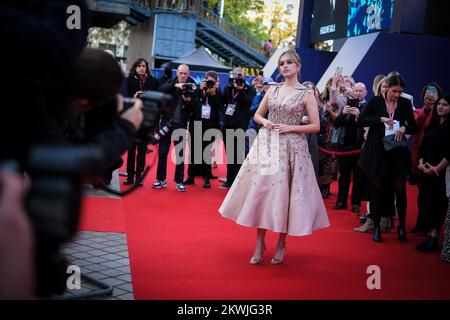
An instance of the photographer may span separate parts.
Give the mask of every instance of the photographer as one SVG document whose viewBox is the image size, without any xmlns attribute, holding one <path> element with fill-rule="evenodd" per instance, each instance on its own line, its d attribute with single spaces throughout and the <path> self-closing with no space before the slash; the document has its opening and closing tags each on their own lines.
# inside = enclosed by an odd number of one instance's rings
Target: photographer
<svg viewBox="0 0 450 320">
<path fill-rule="evenodd" d="M 141 178 L 142 173 L 145 167 L 146 159 L 146 154 L 148 142 L 149 128 L 140 128 L 137 133 L 135 142 L 128 151 L 127 158 L 127 178 L 124 182 L 125 185 L 129 185 L 134 183 L 134 178 L 136 178 L 136 182 L 139 186 L 143 186 L 143 182 Z M 158 82 L 150 73 L 148 62 L 142 58 L 138 58 L 133 64 L 127 81 L 128 95 L 130 97 L 139 98 L 143 92 L 151 90 L 156 91 L 159 87 Z"/>
<path fill-rule="evenodd" d="M 50 99 L 54 102 L 60 98 L 63 73 L 75 62 L 86 42 L 88 26 L 88 16 L 89 12 L 84 0 L 75 0 L 19 1 L 8 0 L 0 2 L 0 35 L 4 42 L 8 44 L 8 50 L 0 50 L 0 61 L 4 62 L 2 66 L 3 73 L 8 76 L 8 80 L 0 86 L 0 93 L 3 99 L 2 104 L 9 107 L 3 108 L 0 120 L 0 136 L 1 142 L 0 159 L 16 159 L 22 167 L 25 164 L 29 148 L 36 143 L 61 141 L 65 139 L 60 133 L 60 126 L 64 124 L 68 109 L 63 107 L 61 103 L 49 103 Z M 80 8 L 81 22 L 80 29 L 69 30 L 66 25 L 68 17 L 67 8 L 71 5 L 75 5 Z M 18 122 L 11 131 L 11 121 Z"/>
<path fill-rule="evenodd" d="M 227 167 L 227 181 L 220 186 L 220 188 L 230 188 L 244 160 L 245 152 L 245 146 L 242 144 L 242 148 L 238 148 L 239 139 L 236 139 L 236 135 L 233 135 L 233 141 L 227 141 L 227 130 L 230 129 L 229 133 L 236 132 L 237 129 L 242 129 L 243 133 L 247 130 L 250 120 L 250 108 L 255 92 L 250 86 L 246 84 L 245 79 L 241 68 L 235 68 L 230 75 L 229 84 L 224 90 L 223 97 L 223 104 L 225 116 L 223 131 L 224 142 L 226 147 Z M 243 152 L 238 154 L 238 149 L 242 149 Z M 240 142 L 245 144 L 245 136 L 243 141 Z M 230 146 L 226 145 L 230 142 Z"/>
<path fill-rule="evenodd" d="M 178 129 L 186 130 L 188 122 L 192 120 L 195 113 L 199 106 L 197 87 L 194 80 L 189 77 L 189 66 L 182 64 L 177 67 L 177 77 L 160 86 L 159 90 L 172 96 L 175 105 L 171 112 L 162 113 L 160 127 L 166 134 L 160 137 L 158 152 L 157 180 L 153 185 L 153 189 L 159 189 L 167 186 L 166 180 L 167 168 L 167 157 L 169 152 L 172 139 L 172 133 Z M 177 155 L 177 160 L 175 174 L 175 181 L 177 185 L 177 190 L 181 192 L 185 192 L 186 188 L 184 184 L 184 146 Z M 185 144 L 185 134 L 178 136 L 173 140 L 176 148 L 181 143 Z"/>
<path fill-rule="evenodd" d="M 211 141 L 203 141 L 203 137 L 206 131 L 210 129 L 219 129 L 219 113 L 221 106 L 222 99 L 220 89 L 217 82 L 218 76 L 215 71 L 208 71 L 205 75 L 205 77 L 200 86 L 199 95 L 199 107 L 195 115 L 195 121 L 190 121 L 189 130 L 191 136 L 190 151 L 190 159 L 188 169 L 188 177 L 184 183 L 187 185 L 190 184 L 194 184 L 194 177 L 200 173 L 204 179 L 203 188 L 210 188 L 210 183 L 209 181 L 212 176 L 211 165 L 211 151 L 210 149 L 205 153 L 206 148 L 211 145 L 213 141 L 216 141 L 214 136 Z M 195 158 L 196 143 L 202 143 L 201 154 L 201 164 L 194 163 Z M 202 129 L 200 137 L 195 135 L 194 122 L 197 125 L 201 124 Z"/>
</svg>

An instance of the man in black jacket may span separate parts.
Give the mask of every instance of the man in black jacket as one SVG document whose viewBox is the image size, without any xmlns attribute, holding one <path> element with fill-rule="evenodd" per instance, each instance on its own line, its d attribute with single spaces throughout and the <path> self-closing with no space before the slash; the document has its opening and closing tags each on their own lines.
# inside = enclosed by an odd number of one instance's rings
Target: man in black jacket
<svg viewBox="0 0 450 320">
<path fill-rule="evenodd" d="M 211 163 L 211 150 L 206 151 L 208 147 L 212 145 L 212 141 L 216 141 L 214 136 L 211 141 L 203 141 L 206 130 L 213 129 L 219 130 L 219 113 L 222 107 L 222 97 L 220 89 L 218 85 L 218 74 L 214 71 L 208 71 L 205 75 L 205 77 L 200 86 L 199 95 L 200 102 L 195 114 L 195 121 L 190 122 L 189 126 L 189 130 L 191 138 L 190 143 L 190 158 L 188 170 L 188 177 L 184 183 L 187 184 L 194 184 L 194 177 L 201 174 L 204 180 L 203 188 L 210 188 L 210 184 L 209 180 L 212 178 Z"/>
<path fill-rule="evenodd" d="M 197 87 L 194 80 L 189 77 L 189 66 L 185 64 L 181 64 L 177 69 L 177 77 L 168 81 L 159 87 L 160 91 L 171 95 L 175 103 L 174 107 L 170 113 L 164 113 L 161 117 L 160 128 L 166 130 L 166 134 L 159 140 L 157 174 L 157 181 L 153 184 L 153 188 L 158 189 L 166 187 L 167 159 L 172 139 L 176 150 L 176 160 L 175 181 L 177 185 L 177 190 L 181 192 L 185 192 L 186 188 L 184 184 L 184 151 L 187 125 L 189 121 L 192 121 L 195 113 L 199 105 Z M 175 137 L 171 137 L 175 130 Z"/>
<path fill-rule="evenodd" d="M 223 133 L 224 141 L 226 149 L 227 165 L 227 181 L 220 186 L 220 188 L 230 188 L 245 158 L 245 130 L 247 130 L 250 119 L 250 107 L 255 93 L 253 89 L 245 82 L 245 78 L 240 68 L 235 68 L 230 76 L 229 84 L 224 90 L 223 97 L 225 118 L 224 122 Z"/>
</svg>

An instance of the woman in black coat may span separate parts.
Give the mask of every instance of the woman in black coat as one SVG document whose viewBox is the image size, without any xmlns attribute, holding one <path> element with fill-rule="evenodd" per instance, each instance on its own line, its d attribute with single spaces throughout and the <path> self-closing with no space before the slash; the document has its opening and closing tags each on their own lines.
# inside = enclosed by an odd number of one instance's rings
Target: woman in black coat
<svg viewBox="0 0 450 320">
<path fill-rule="evenodd" d="M 129 185 L 134 183 L 136 177 L 136 182 L 142 187 L 141 175 L 145 166 L 145 160 L 148 142 L 148 136 L 150 132 L 142 129 L 139 129 L 137 133 L 136 140 L 128 151 L 127 160 L 127 178 L 124 182 L 125 185 Z M 132 65 L 129 76 L 127 79 L 127 86 L 128 96 L 131 97 L 137 98 L 145 91 L 158 89 L 158 81 L 150 73 L 147 60 L 139 58 Z"/>
<path fill-rule="evenodd" d="M 388 90 L 384 96 L 377 96 L 373 97 L 359 115 L 358 122 L 359 127 L 370 127 L 365 145 L 360 156 L 359 165 L 364 172 L 371 180 L 371 197 L 370 201 L 374 224 L 374 230 L 373 241 L 382 242 L 380 223 L 381 216 L 388 211 L 392 204 L 386 203 L 385 199 L 393 199 L 388 190 L 395 190 L 397 212 L 399 217 L 398 236 L 399 241 L 406 242 L 406 209 L 407 205 L 406 190 L 406 178 L 409 173 L 411 160 L 409 151 L 406 145 L 405 134 L 414 134 L 417 129 L 410 100 L 400 97 L 405 85 L 400 75 L 395 75 L 388 78 Z M 384 149 L 384 139 L 387 128 L 397 128 L 395 132 L 395 141 L 403 141 L 403 145 L 388 151 Z"/>
</svg>

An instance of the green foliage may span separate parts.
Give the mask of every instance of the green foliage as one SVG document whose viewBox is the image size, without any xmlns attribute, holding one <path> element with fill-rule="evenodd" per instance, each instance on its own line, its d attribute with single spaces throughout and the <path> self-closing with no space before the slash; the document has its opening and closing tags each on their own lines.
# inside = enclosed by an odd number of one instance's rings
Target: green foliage
<svg viewBox="0 0 450 320">
<path fill-rule="evenodd" d="M 257 38 L 261 41 L 265 41 L 270 37 L 267 29 L 262 25 L 265 8 L 264 1 L 262 0 L 224 0 L 224 18 L 235 24 Z M 219 0 L 209 0 L 208 2 L 209 8 L 214 8 L 218 4 Z M 248 19 L 248 12 L 255 12 L 256 15 L 256 19 Z"/>
</svg>

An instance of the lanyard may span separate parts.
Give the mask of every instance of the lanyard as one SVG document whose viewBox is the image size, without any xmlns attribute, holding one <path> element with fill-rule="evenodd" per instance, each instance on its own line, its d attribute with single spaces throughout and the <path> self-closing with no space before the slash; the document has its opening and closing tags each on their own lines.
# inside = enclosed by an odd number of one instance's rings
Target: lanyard
<svg viewBox="0 0 450 320">
<path fill-rule="evenodd" d="M 203 88 L 203 92 L 205 99 L 205 104 L 208 105 L 208 97 L 204 89 Z"/>
<path fill-rule="evenodd" d="M 236 94 L 234 94 L 234 89 L 232 89 L 232 97 L 233 95 L 232 100 L 233 105 L 234 103 L 234 102 L 239 93 L 239 91 L 236 92 Z"/>
<path fill-rule="evenodd" d="M 393 120 L 395 111 L 397 107 L 397 101 L 395 102 L 394 109 L 392 112 L 389 112 L 389 105 L 387 100 L 385 97 L 386 110 L 388 114 L 390 119 Z"/>
</svg>

